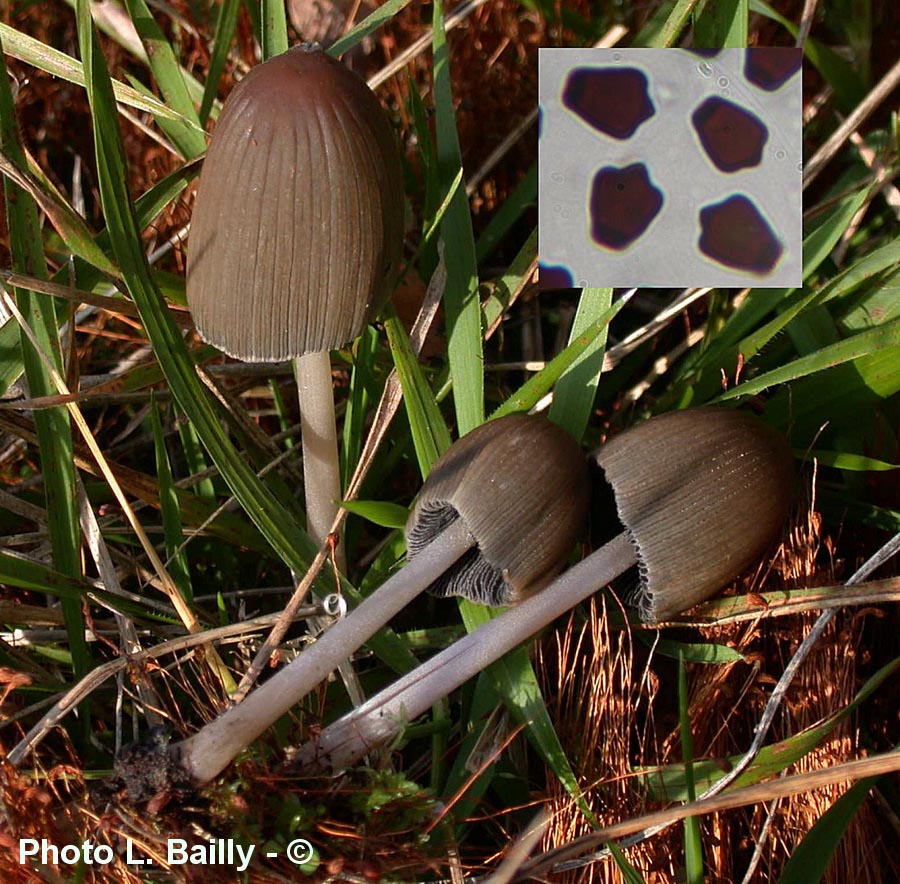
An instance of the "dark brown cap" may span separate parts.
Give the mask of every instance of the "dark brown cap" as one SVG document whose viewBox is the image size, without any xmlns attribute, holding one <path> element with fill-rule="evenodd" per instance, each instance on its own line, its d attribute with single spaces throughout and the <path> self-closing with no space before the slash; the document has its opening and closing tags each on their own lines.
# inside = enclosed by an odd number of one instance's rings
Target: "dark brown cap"
<svg viewBox="0 0 900 884">
<path fill-rule="evenodd" d="M 491 420 L 461 438 L 436 462 L 415 503 L 406 526 L 408 556 L 413 557 L 453 520 L 462 519 L 477 545 L 429 588 L 439 596 L 460 595 L 485 605 L 508 605 L 541 588 L 560 570 L 586 523 L 589 493 L 587 462 L 572 436 L 543 417 L 518 414 Z"/>
<path fill-rule="evenodd" d="M 645 622 L 663 622 L 709 597 L 760 555 L 777 534 L 788 514 L 793 488 L 792 455 L 785 439 L 762 421 L 745 413 L 715 408 L 697 408 L 660 415 L 632 427 L 593 453 L 613 491 L 619 516 L 637 552 L 641 582 L 633 600 Z"/>
<path fill-rule="evenodd" d="M 231 93 L 221 113 L 204 163 L 190 233 L 187 278 L 187 299 L 200 335 L 230 355 L 249 361 L 272 361 L 340 347 L 357 337 L 388 295 L 387 281 L 399 264 L 403 229 L 403 179 L 398 147 L 388 118 L 363 80 L 320 50 L 300 45 L 254 68 Z"/>
</svg>

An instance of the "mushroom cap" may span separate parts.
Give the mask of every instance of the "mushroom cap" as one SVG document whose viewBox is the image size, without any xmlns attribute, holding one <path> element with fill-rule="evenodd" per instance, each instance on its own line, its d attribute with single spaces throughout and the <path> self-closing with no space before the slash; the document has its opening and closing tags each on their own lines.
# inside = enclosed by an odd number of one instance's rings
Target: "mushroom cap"
<svg viewBox="0 0 900 884">
<path fill-rule="evenodd" d="M 705 407 L 663 414 L 630 428 L 595 451 L 592 455 L 613 491 L 618 514 L 637 552 L 640 583 L 631 600 L 647 623 L 665 621 L 709 597 L 755 559 L 775 537 L 789 512 L 793 483 L 792 455 L 785 439 L 758 418 L 739 412 Z"/>
<path fill-rule="evenodd" d="M 204 161 L 191 226 L 187 272 L 187 298 L 200 336 L 228 354 L 247 361 L 274 361 L 340 347 L 359 336 L 365 324 L 373 319 L 388 293 L 388 278 L 399 265 L 403 232 L 403 177 L 398 146 L 388 118 L 365 81 L 317 48 L 298 46 L 252 69 L 227 98 Z"/>
<path fill-rule="evenodd" d="M 449 524 L 460 517 L 477 544 L 428 588 L 438 596 L 460 595 L 476 602 L 496 606 L 512 604 L 541 588 L 560 570 L 586 522 L 589 499 L 589 477 L 586 459 L 572 436 L 543 417 L 515 414 L 489 421 L 459 439 L 436 462 L 413 506 L 406 527 L 408 556 L 412 558 Z"/>
</svg>

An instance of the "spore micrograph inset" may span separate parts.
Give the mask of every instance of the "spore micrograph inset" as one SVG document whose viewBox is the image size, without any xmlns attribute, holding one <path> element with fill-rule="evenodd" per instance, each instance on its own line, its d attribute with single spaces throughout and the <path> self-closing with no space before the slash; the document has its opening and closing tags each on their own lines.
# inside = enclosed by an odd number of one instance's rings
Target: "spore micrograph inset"
<svg viewBox="0 0 900 884">
<path fill-rule="evenodd" d="M 764 148 L 769 136 L 767 127 L 756 115 L 732 102 L 717 96 L 706 99 L 692 114 L 692 122 L 704 150 L 712 163 L 722 172 L 731 173 L 758 166 L 761 162 Z"/>
<path fill-rule="evenodd" d="M 713 260 L 733 269 L 762 275 L 769 273 L 774 269 L 783 251 L 783 247 L 776 234 L 751 200 L 743 194 L 735 194 L 719 203 L 702 207 L 699 214 L 701 231 L 699 242 L 700 251 Z"/>
<path fill-rule="evenodd" d="M 647 76 L 636 68 L 602 68 L 580 67 L 571 71 L 566 81 L 561 101 L 565 107 L 593 128 L 607 135 L 620 140 L 630 138 L 642 124 L 653 116 L 655 109 L 649 95 Z"/>
<path fill-rule="evenodd" d="M 790 71 L 799 53 L 751 59 L 746 49 L 705 49 L 695 50 L 635 48 L 539 49 L 538 230 L 539 286 L 656 287 L 796 287 L 802 283 L 802 77 Z M 756 82 L 750 80 L 744 70 L 755 72 Z"/>
<path fill-rule="evenodd" d="M 744 74 L 748 81 L 766 91 L 777 91 L 800 70 L 803 53 L 800 48 L 780 47 L 755 47 L 746 50 L 744 69 Z"/>
<path fill-rule="evenodd" d="M 639 238 L 648 228 L 663 206 L 664 199 L 663 192 L 652 183 L 646 166 L 641 163 L 635 163 L 623 168 L 605 167 L 599 170 L 593 178 L 589 206 L 591 236 L 599 245 L 618 250 L 626 248 Z"/>
</svg>

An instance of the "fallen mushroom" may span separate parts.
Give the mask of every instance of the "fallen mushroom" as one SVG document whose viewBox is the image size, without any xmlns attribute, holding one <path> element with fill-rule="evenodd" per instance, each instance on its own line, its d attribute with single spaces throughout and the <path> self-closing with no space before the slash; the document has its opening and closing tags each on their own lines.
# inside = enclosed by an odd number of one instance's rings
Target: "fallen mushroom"
<svg viewBox="0 0 900 884">
<path fill-rule="evenodd" d="M 618 515 L 638 553 L 640 580 L 631 601 L 645 622 L 662 622 L 708 598 L 761 554 L 784 523 L 792 495 L 792 458 L 786 439 L 751 414 L 715 408 L 699 408 L 660 415 L 613 438 L 592 455 L 613 491 Z"/>
<path fill-rule="evenodd" d="M 460 439 L 436 462 L 406 528 L 415 548 L 405 567 L 286 666 L 247 697 L 171 750 L 190 782 L 200 786 L 214 777 L 244 748 L 323 680 L 419 593 L 432 586 L 441 594 L 460 594 L 477 601 L 502 602 L 524 598 L 546 584 L 560 570 L 586 520 L 589 492 L 588 466 L 577 444 L 566 432 L 540 416 L 512 415 L 484 424 Z"/>
<path fill-rule="evenodd" d="M 408 558 L 413 561 L 449 523 L 461 518 L 478 543 L 432 583 L 428 590 L 439 596 L 461 596 L 478 603 L 494 606 L 512 605 L 543 587 L 562 567 L 578 533 L 582 531 L 587 513 L 589 482 L 584 459 L 571 436 L 544 418 L 519 414 L 490 421 L 458 440 L 433 467 L 415 502 L 406 525 Z"/>
<path fill-rule="evenodd" d="M 341 500 L 330 352 L 357 338 L 366 323 L 372 320 L 388 295 L 390 278 L 399 265 L 403 230 L 403 178 L 398 147 L 388 119 L 365 81 L 313 45 L 303 44 L 250 70 L 226 100 L 205 159 L 192 220 L 187 272 L 187 299 L 200 336 L 233 357 L 252 362 L 272 362 L 294 357 L 301 416 L 308 532 L 319 545 L 326 539 Z"/>
<path fill-rule="evenodd" d="M 690 608 L 734 577 L 770 544 L 788 513 L 792 480 L 792 458 L 785 440 L 758 419 L 733 411 L 701 408 L 662 415 L 629 429 L 593 453 L 610 483 L 625 530 L 545 588 L 445 649 L 331 725 L 293 753 L 292 765 L 308 770 L 341 770 L 356 762 L 371 749 L 397 737 L 407 723 L 555 619 L 637 563 L 641 583 L 636 598 L 641 615 L 653 622 Z"/>
</svg>

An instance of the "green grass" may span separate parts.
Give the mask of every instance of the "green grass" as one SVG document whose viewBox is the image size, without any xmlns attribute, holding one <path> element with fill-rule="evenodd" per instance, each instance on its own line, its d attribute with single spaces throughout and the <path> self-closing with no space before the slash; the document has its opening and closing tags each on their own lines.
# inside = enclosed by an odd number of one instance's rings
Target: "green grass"
<svg viewBox="0 0 900 884">
<path fill-rule="evenodd" d="M 806 193 L 802 289 L 715 291 L 631 348 L 619 343 L 653 321 L 675 294 L 643 292 L 628 302 L 607 289 L 538 297 L 529 283 L 537 260 L 535 157 L 511 165 L 503 201 L 474 213 L 464 185 L 472 175 L 457 98 L 475 72 L 471 47 L 448 31 L 440 2 L 418 23 L 409 0 L 391 0 L 328 48 L 335 56 L 362 49 L 388 30 L 393 40 L 432 28 L 428 50 L 380 92 L 407 147 L 408 277 L 441 282 L 435 348 L 420 356 L 394 307 L 336 358 L 344 488 L 358 468 L 375 411 L 394 370 L 404 397 L 368 467 L 346 530 L 348 573 L 337 578 L 327 564 L 315 582 L 319 598 L 340 585 L 352 606 L 402 564 L 402 517 L 423 478 L 452 439 L 499 415 L 540 407 L 588 448 L 639 419 L 670 409 L 713 403 L 754 409 L 788 435 L 803 479 L 791 554 L 816 559 L 801 577 L 784 566 L 768 584 L 739 583 L 714 626 L 672 628 L 648 635 L 647 678 L 670 692 L 640 696 L 643 732 L 631 734 L 635 755 L 591 778 L 591 748 L 572 739 L 552 690 L 553 638 L 544 639 L 539 659 L 520 647 L 409 729 L 406 743 L 370 760 L 399 771 L 348 811 L 335 783 L 267 785 L 283 751 L 350 707 L 341 681 L 325 685 L 223 776 L 216 799 L 232 793 L 252 806 L 245 837 L 282 841 L 305 832 L 325 859 L 344 849 L 309 822 L 351 813 L 373 838 L 441 861 L 460 846 L 473 867 L 504 845 L 531 816 L 530 801 L 554 794 L 553 810 L 573 823 L 566 836 L 641 813 L 649 802 L 690 802 L 740 756 L 752 738 L 753 694 L 769 689 L 748 673 L 755 660 L 777 678 L 792 647 L 771 615 L 745 634 L 744 615 L 807 579 L 842 594 L 832 563 L 861 561 L 900 528 L 900 507 L 885 489 L 896 488 L 900 410 L 900 240 L 895 212 L 874 188 L 857 150 L 847 146 Z M 10 695 L 26 729 L 41 721 L 45 694 L 82 678 L 112 657 L 109 645 L 85 641 L 85 615 L 105 625 L 127 616 L 148 649 L 184 629 L 160 586 L 171 580 L 203 629 L 282 606 L 287 596 L 263 593 L 305 572 L 316 551 L 306 532 L 293 436 L 265 437 L 265 429 L 291 429 L 293 399 L 281 374 L 221 376 L 216 351 L 186 339 L 173 311 L 185 303 L 180 261 L 154 266 L 147 259 L 148 230 L 174 212 L 198 169 L 225 80 L 251 25 L 265 58 L 297 40 L 278 0 L 244 5 L 227 0 L 198 22 L 210 58 L 206 68 L 185 52 L 186 39 L 165 12 L 140 0 L 125 3 L 147 53 L 111 70 L 87 0 L 76 0 L 79 61 L 9 25 L 0 25 L 0 42 L 19 70 L 43 70 L 85 91 L 95 152 L 89 164 L 98 198 L 82 217 L 60 168 L 40 166 L 34 126 L 20 130 L 9 77 L 0 69 L 0 142 L 11 267 L 28 281 L 10 289 L 44 353 L 77 390 L 80 376 L 107 376 L 146 339 L 151 352 L 116 378 L 115 393 L 138 394 L 140 401 L 81 406 L 165 567 L 155 570 L 61 405 L 0 409 L 0 429 L 26 446 L 3 465 L 12 498 L 0 497 L 0 519 L 8 545 L 0 551 L 0 577 L 10 598 L 61 606 L 64 626 L 24 647 L 0 646 L 0 665 L 30 677 Z M 758 0 L 672 0 L 590 16 L 587 5 L 532 1 L 518 8 L 559 45 L 590 46 L 618 22 L 630 27 L 622 45 L 676 46 L 692 29 L 696 46 L 743 46 L 756 29 L 789 46 L 799 24 Z M 853 751 L 887 752 L 900 651 L 864 612 L 841 623 L 861 646 L 856 682 L 830 700 L 815 696 L 820 719 L 773 736 L 736 785 L 761 782 L 805 761 L 815 764 L 852 717 L 857 727 Z M 807 149 L 813 152 L 874 86 L 873 57 L 880 41 L 876 6 L 846 16 L 846 2 L 824 2 L 805 50 L 810 81 L 835 96 L 806 128 Z M 482 608 L 425 601 L 372 639 L 355 668 L 369 695 L 429 652 L 492 616 Z M 111 768 L 114 732 L 132 720 L 146 734 L 147 716 L 129 689 L 104 682 L 67 718 L 75 748 L 51 734 L 38 747 L 26 774 L 74 759 L 88 774 Z M 874 781 L 853 787 L 816 825 L 796 823 L 765 859 L 770 879 L 818 881 L 860 819 Z M 80 361 L 60 331 L 74 312 L 69 301 L 42 294 L 48 280 L 77 292 L 107 295 L 136 307 L 140 324 L 130 343 L 85 347 Z M 221 668 L 189 665 L 151 673 L 173 732 L 185 737 L 212 715 L 231 682 Z M 687 881 L 715 873 L 710 829 L 701 819 L 612 856 L 627 880 L 640 881 L 656 851 L 674 856 Z M 45 362 L 12 319 L 0 329 L 0 387 L 26 376 L 30 400 L 57 394 Z M 168 174 L 137 194 L 131 155 L 137 135 L 117 111 L 117 102 L 140 113 L 178 151 Z M 80 474 L 126 594 L 101 586 L 83 560 L 75 475 Z M 711 739 L 704 726 L 710 711 L 693 703 L 716 678 L 735 692 L 728 738 Z M 890 118 L 877 113 L 862 134 L 893 174 L 898 162 Z M 758 831 L 738 813 L 721 818 L 719 855 L 738 856 L 737 842 Z M 217 652 L 239 681 L 256 645 L 245 639 L 247 653 L 221 642 Z M 426 842 L 403 828 L 431 817 L 435 797 L 451 809 Z M 201 822 L 223 838 L 242 827 L 226 807 Z M 803 533 L 813 485 L 813 458 L 821 532 Z M 610 634 L 640 627 L 610 605 Z M 539 367 L 525 370 L 527 340 L 542 338 Z M 612 782 L 628 774 L 631 800 L 613 799 Z M 202 382 L 199 365 L 230 395 L 220 399 Z M 878 797 L 899 814 L 895 793 L 883 788 Z M 621 691 L 645 684 L 638 665 Z M 127 427 L 135 447 L 121 447 L 114 438 Z M 7 750 L 18 741 L 9 725 L 2 733 Z M 409 877 L 434 873 L 423 860 Z M 517 727 L 527 739 L 506 742 Z"/>
</svg>

